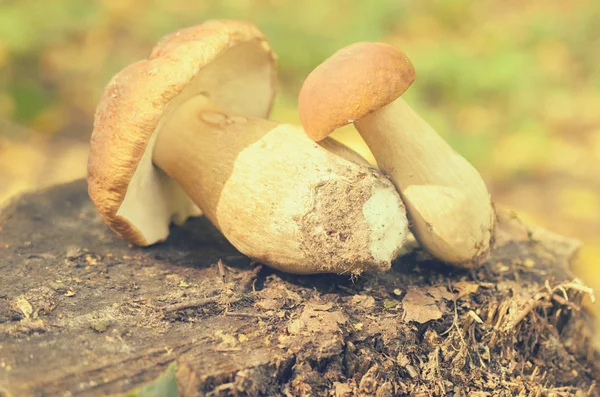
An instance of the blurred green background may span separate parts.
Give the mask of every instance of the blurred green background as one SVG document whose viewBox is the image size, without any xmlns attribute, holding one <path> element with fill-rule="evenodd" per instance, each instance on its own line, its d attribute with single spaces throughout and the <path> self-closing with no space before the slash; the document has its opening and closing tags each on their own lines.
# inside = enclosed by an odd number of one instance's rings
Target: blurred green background
<svg viewBox="0 0 600 397">
<path fill-rule="evenodd" d="M 265 32 L 279 56 L 280 88 L 273 119 L 297 123 L 296 98 L 302 81 L 310 70 L 340 47 L 356 41 L 382 41 L 399 46 L 411 57 L 417 71 L 417 79 L 406 96 L 408 102 L 482 172 L 498 205 L 516 209 L 523 217 L 560 233 L 577 237 L 585 243 L 576 266 L 577 273 L 589 284 L 600 290 L 600 1 L 594 0 L 413 0 L 341 1 L 239 0 L 211 1 L 169 0 L 52 0 L 0 0 L 0 203 L 22 191 L 84 176 L 94 108 L 103 88 L 111 76 L 127 64 L 147 56 L 154 43 L 167 32 L 213 18 L 248 19 Z M 369 153 L 351 126 L 339 131 L 336 136 L 369 157 Z"/>
</svg>

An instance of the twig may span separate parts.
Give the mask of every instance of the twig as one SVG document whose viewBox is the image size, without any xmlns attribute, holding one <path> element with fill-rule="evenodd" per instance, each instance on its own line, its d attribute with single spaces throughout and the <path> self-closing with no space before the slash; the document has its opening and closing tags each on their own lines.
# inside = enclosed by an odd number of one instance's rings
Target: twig
<svg viewBox="0 0 600 397">
<path fill-rule="evenodd" d="M 226 316 L 237 317 L 249 317 L 253 318 L 266 319 L 270 318 L 269 316 L 258 314 L 253 313 L 233 312 L 228 312 L 224 313 Z"/>
<path fill-rule="evenodd" d="M 221 259 L 219 259 L 217 263 L 219 274 L 221 278 L 222 283 L 225 283 L 226 281 L 226 277 L 225 268 L 223 263 Z"/>
<path fill-rule="evenodd" d="M 593 303 L 595 303 L 595 298 L 593 289 L 583 284 L 577 279 L 572 282 L 567 283 L 563 284 L 562 285 L 563 288 L 573 289 L 584 293 L 589 295 L 592 302 Z"/>
<path fill-rule="evenodd" d="M 538 307 L 548 303 L 546 300 L 546 303 L 543 299 L 548 297 L 548 294 L 544 293 L 538 293 L 532 298 L 528 301 L 514 319 L 507 324 L 505 330 L 509 330 L 514 328 L 531 312 Z"/>
<path fill-rule="evenodd" d="M 171 312 L 178 311 L 190 308 L 195 308 L 204 306 L 211 303 L 218 303 L 221 296 L 214 296 L 212 297 L 204 298 L 196 300 L 188 301 L 170 305 L 164 307 L 161 309 L 165 312 Z"/>
</svg>

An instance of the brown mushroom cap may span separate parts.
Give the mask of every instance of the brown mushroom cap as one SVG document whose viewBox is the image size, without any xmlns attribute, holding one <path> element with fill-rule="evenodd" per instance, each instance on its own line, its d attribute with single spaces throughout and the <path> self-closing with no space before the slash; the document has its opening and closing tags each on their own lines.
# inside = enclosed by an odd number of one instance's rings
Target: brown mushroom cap
<svg viewBox="0 0 600 397">
<path fill-rule="evenodd" d="M 308 136 L 315 141 L 321 141 L 337 128 L 358 120 L 395 100 L 406 91 L 415 79 L 415 71 L 412 64 L 405 54 L 396 47 L 381 43 L 359 42 L 340 49 L 311 72 L 304 82 L 300 92 L 298 105 L 301 122 Z"/>
<path fill-rule="evenodd" d="M 167 239 L 171 219 L 182 223 L 187 217 L 199 215 L 200 211 L 174 180 L 152 164 L 152 154 L 156 135 L 169 114 L 186 100 L 197 95 L 206 95 L 217 105 L 243 115 L 255 117 L 267 117 L 272 105 L 275 89 L 275 59 L 267 40 L 255 26 L 244 21 L 211 21 L 175 32 L 164 37 L 155 47 L 147 60 L 138 61 L 119 72 L 106 87 L 96 111 L 88 164 L 88 188 L 90 197 L 109 226 L 122 237 L 135 244 L 145 246 Z"/>
</svg>

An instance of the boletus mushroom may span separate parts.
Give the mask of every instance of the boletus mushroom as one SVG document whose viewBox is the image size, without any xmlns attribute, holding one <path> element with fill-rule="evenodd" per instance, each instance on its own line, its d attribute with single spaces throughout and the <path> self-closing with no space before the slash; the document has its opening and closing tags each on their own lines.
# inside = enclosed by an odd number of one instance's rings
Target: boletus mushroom
<svg viewBox="0 0 600 397">
<path fill-rule="evenodd" d="M 281 270 L 294 273 L 360 273 L 366 270 L 386 270 L 403 245 L 408 229 L 404 205 L 392 183 L 376 169 L 367 165 L 359 155 L 337 142 L 328 140 L 319 145 L 308 138 L 301 127 L 266 120 L 272 104 L 275 90 L 275 57 L 264 35 L 253 25 L 239 21 L 210 21 L 168 35 L 157 44 L 147 59 L 130 65 L 116 75 L 106 87 L 96 112 L 88 168 L 89 194 L 108 225 L 122 237 L 137 245 L 146 246 L 166 239 L 171 221 L 181 222 L 202 212 L 238 250 L 250 257 Z"/>
<path fill-rule="evenodd" d="M 371 150 L 381 170 L 391 178 L 400 192 L 407 209 L 413 233 L 422 247 L 438 259 L 461 267 L 470 268 L 479 265 L 487 256 L 493 241 L 495 213 L 486 185 L 477 170 L 464 158 L 451 148 L 447 142 L 400 97 L 415 80 L 415 69 L 405 54 L 397 48 L 388 44 L 360 42 L 341 49 L 315 68 L 304 82 L 299 97 L 299 111 L 302 124 L 309 137 L 316 141 L 322 140 L 338 127 L 353 123 Z"/>
</svg>

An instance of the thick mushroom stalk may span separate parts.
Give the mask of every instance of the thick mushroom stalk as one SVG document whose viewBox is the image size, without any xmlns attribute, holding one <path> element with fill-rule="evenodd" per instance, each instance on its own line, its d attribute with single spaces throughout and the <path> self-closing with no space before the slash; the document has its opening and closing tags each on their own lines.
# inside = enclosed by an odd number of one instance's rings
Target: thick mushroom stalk
<svg viewBox="0 0 600 397">
<path fill-rule="evenodd" d="M 468 267 L 478 264 L 487 256 L 492 238 L 495 215 L 487 188 L 479 173 L 468 161 L 449 146 L 426 121 L 421 118 L 401 97 L 390 104 L 355 122 L 355 126 L 373 153 L 381 170 L 393 180 L 399 191 L 410 215 L 415 237 L 432 255 L 449 263 L 462 264 Z"/>
<path fill-rule="evenodd" d="M 381 170 L 391 178 L 400 193 L 407 208 L 414 235 L 423 248 L 440 260 L 462 267 L 471 268 L 481 264 L 490 251 L 495 223 L 495 212 L 486 186 L 480 175 L 470 163 L 456 152 L 420 117 L 400 97 L 415 79 L 414 68 L 406 56 L 394 46 L 378 43 L 356 43 L 340 50 L 313 70 L 304 83 L 299 98 L 299 109 L 302 123 L 309 137 L 316 141 L 323 139 L 338 127 L 353 122 L 372 152 Z"/>
<path fill-rule="evenodd" d="M 185 192 L 232 244 L 244 254 L 284 271 L 296 273 L 317 273 L 321 272 L 358 273 L 367 270 L 386 270 L 402 248 L 407 232 L 407 224 L 404 207 L 393 185 L 375 169 L 341 157 L 356 160 L 358 156 L 345 147 L 330 140 L 324 142 L 328 150 L 308 139 L 300 127 L 277 123 L 263 119 L 236 115 L 219 108 L 201 94 L 187 100 L 170 114 L 158 131 L 153 153 L 153 162 L 179 183 Z"/>
</svg>

